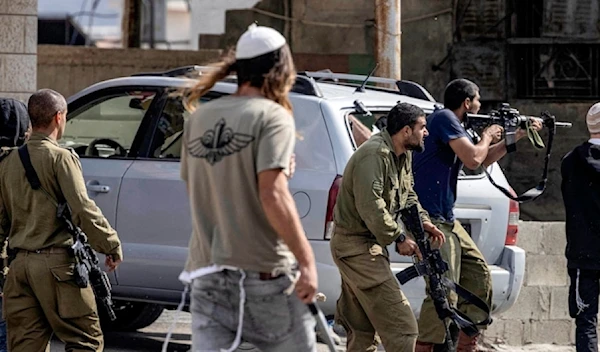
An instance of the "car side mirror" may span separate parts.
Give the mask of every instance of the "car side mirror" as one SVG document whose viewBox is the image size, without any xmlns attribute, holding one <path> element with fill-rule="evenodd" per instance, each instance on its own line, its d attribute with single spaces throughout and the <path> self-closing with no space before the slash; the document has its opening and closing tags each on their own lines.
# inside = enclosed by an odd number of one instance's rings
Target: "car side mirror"
<svg viewBox="0 0 600 352">
<path fill-rule="evenodd" d="M 133 109 L 143 110 L 142 104 L 142 100 L 138 98 L 132 98 L 129 103 L 129 107 Z"/>
</svg>

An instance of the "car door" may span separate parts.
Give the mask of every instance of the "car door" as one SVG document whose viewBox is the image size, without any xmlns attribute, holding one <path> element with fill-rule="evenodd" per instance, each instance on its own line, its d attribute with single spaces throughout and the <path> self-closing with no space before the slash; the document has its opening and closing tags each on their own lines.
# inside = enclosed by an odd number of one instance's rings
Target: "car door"
<svg viewBox="0 0 600 352">
<path fill-rule="evenodd" d="M 122 179 L 126 171 L 131 165 L 139 150 L 140 138 L 136 136 L 143 130 L 144 120 L 157 92 L 156 90 L 146 90 L 119 88 L 99 91 L 70 102 L 66 128 L 61 140 L 61 145 L 73 148 L 80 156 L 85 181 L 89 197 L 96 203 L 110 223 L 120 233 L 117 224 L 117 204 Z M 111 276 L 111 280 L 116 283 L 115 276 Z"/>
<path fill-rule="evenodd" d="M 180 158 L 183 127 L 183 122 L 189 115 L 178 98 L 165 95 L 162 108 L 153 122 L 154 133 L 147 138 L 151 142 L 142 156 L 133 162 L 125 174 L 122 182 L 117 213 L 117 224 L 127 249 L 128 262 L 120 267 L 118 285 L 149 289 L 181 291 L 182 285 L 178 278 L 184 266 L 187 255 L 187 249 L 191 231 L 191 221 L 188 198 L 184 183 L 180 177 Z M 217 93 L 210 93 L 201 99 L 205 101 L 221 96 Z"/>
</svg>

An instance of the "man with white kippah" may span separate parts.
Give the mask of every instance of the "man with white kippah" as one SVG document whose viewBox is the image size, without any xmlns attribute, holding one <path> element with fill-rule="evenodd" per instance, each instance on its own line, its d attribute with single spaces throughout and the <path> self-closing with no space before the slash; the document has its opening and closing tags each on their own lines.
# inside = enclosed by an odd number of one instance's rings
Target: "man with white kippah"
<svg viewBox="0 0 600 352">
<path fill-rule="evenodd" d="M 315 321 L 306 304 L 314 301 L 317 285 L 316 266 L 313 251 L 306 237 L 288 186 L 288 179 L 293 172 L 292 159 L 295 143 L 295 126 L 288 94 L 295 81 L 296 70 L 285 38 L 274 29 L 252 24 L 238 41 L 236 49 L 214 65 L 216 69 L 203 74 L 196 85 L 185 96 L 186 107 L 191 108 L 220 80 L 233 73 L 237 74 L 238 86 L 236 93 L 201 104 L 184 124 L 181 159 L 181 176 L 187 186 L 190 202 L 193 230 L 189 244 L 188 260 L 179 280 L 191 284 L 192 352 L 235 351 L 242 341 L 252 343 L 261 351 L 316 352 Z"/>
<path fill-rule="evenodd" d="M 590 139 L 572 150 L 563 158 L 561 167 L 562 181 L 561 187 L 566 213 L 566 230 L 567 244 L 565 253 L 567 260 L 568 271 L 571 281 L 568 300 L 570 316 L 576 320 L 576 350 L 598 352 L 597 324 L 598 306 L 600 290 L 600 114 L 600 103 L 596 103 L 589 110 L 586 117 L 586 123 L 590 135 Z"/>
</svg>

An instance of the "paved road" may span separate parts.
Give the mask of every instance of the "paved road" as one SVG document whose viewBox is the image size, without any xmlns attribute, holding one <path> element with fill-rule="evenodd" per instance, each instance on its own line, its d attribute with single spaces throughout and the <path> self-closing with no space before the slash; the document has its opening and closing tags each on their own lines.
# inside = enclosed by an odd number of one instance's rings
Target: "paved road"
<svg viewBox="0 0 600 352">
<path fill-rule="evenodd" d="M 190 313 L 176 313 L 172 311 L 164 311 L 160 318 L 152 325 L 137 332 L 127 333 L 106 333 L 105 338 L 105 352 L 118 352 L 161 351 L 166 336 L 172 323 L 174 318 L 177 318 L 177 322 L 173 331 L 172 337 L 168 346 L 167 352 L 186 352 L 191 348 Z M 60 352 L 64 351 L 64 346 L 60 341 L 54 340 L 51 345 L 51 352 Z M 258 350 L 246 345 L 242 345 L 237 351 L 242 352 L 253 352 Z M 327 346 L 323 344 L 319 344 L 318 352 L 329 352 Z M 338 351 L 345 351 L 341 347 Z"/>
<path fill-rule="evenodd" d="M 191 346 L 190 321 L 190 313 L 176 313 L 172 311 L 165 311 L 155 323 L 148 327 L 140 331 L 131 333 L 106 333 L 105 340 L 106 345 L 105 352 L 121 352 L 162 351 L 162 347 L 169 328 L 172 323 L 174 318 L 177 318 L 177 322 L 173 331 L 173 334 L 167 349 L 168 352 L 188 352 Z M 492 351 L 531 352 L 575 352 L 574 346 L 538 345 L 530 345 L 517 347 L 513 346 L 493 345 Z M 58 341 L 53 341 L 51 347 L 51 352 L 60 352 L 64 351 L 64 345 Z M 235 352 L 256 352 L 257 350 L 247 345 L 243 345 Z M 329 352 L 327 346 L 319 343 L 318 352 Z M 338 346 L 338 351 L 342 352 L 346 349 Z"/>
</svg>

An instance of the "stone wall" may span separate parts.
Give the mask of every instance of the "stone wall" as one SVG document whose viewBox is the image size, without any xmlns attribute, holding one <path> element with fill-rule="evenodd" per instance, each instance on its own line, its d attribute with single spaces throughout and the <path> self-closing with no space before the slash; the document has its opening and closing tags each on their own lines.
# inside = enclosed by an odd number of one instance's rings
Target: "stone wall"
<svg viewBox="0 0 600 352">
<path fill-rule="evenodd" d="M 130 75 L 134 73 L 163 71 L 182 66 L 206 64 L 218 60 L 222 50 L 178 51 L 151 50 L 141 49 L 107 49 L 69 46 L 39 45 L 38 50 L 37 77 L 37 88 L 50 88 L 56 90 L 67 97 L 86 87 L 103 80 Z"/>
<path fill-rule="evenodd" d="M 0 97 L 10 97 L 26 101 L 31 93 L 36 90 L 36 61 L 37 39 L 37 0 L 0 0 Z"/>
<path fill-rule="evenodd" d="M 569 281 L 564 254 L 566 241 L 563 222 L 520 222 L 519 232 L 517 245 L 527 251 L 524 285 L 514 306 L 502 315 L 494 316 L 494 322 L 484 334 L 484 341 L 492 343 L 505 343 L 510 345 L 539 344 L 553 344 L 568 345 L 574 343 L 574 321 L 569 317 L 567 300 Z"/>
</svg>

